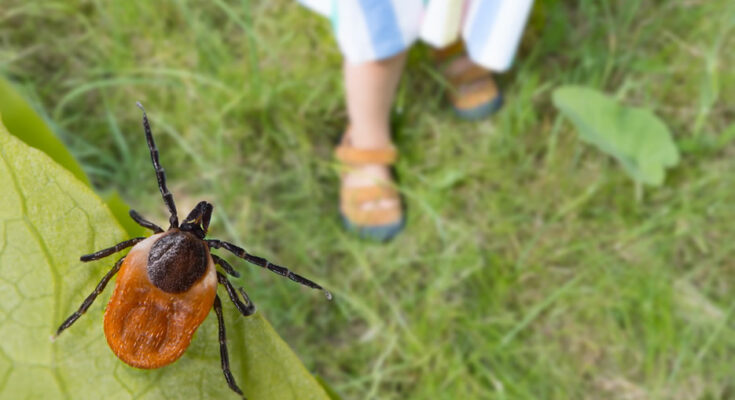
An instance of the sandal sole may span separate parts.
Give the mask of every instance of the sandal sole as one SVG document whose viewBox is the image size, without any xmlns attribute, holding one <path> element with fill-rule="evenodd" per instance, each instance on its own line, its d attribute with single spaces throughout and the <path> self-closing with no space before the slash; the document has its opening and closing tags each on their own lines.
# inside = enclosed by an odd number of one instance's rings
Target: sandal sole
<svg viewBox="0 0 735 400">
<path fill-rule="evenodd" d="M 371 226 L 362 226 L 352 223 L 345 215 L 340 212 L 340 216 L 344 227 L 348 231 L 355 234 L 361 238 L 382 242 L 388 241 L 394 237 L 400 232 L 402 231 L 405 225 L 405 216 L 398 221 L 393 223 L 383 225 Z"/>
<path fill-rule="evenodd" d="M 496 97 L 489 101 L 476 107 L 468 109 L 460 109 L 456 107 L 453 107 L 455 114 L 462 119 L 470 121 L 480 120 L 497 112 L 503 106 L 503 97 L 500 92 Z"/>
</svg>

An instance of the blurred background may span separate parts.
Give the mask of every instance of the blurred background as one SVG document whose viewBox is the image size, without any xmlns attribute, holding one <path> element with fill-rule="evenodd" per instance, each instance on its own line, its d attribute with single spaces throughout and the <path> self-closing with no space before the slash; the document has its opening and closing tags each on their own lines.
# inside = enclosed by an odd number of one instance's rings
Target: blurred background
<svg viewBox="0 0 735 400">
<path fill-rule="evenodd" d="M 160 224 L 167 219 L 156 185 L 135 102 L 140 100 L 147 108 L 171 188 L 182 214 L 203 198 L 216 204 L 211 232 L 314 279 L 336 293 L 333 302 L 251 267 L 238 280 L 311 371 L 321 376 L 346 399 L 735 399 L 735 173 L 735 3 L 729 0 L 623 1 L 537 1 L 513 69 L 499 78 L 507 103 L 498 115 L 476 124 L 456 120 L 445 101 L 445 87 L 422 45 L 412 49 L 395 108 L 395 135 L 402 157 L 397 167 L 408 208 L 408 229 L 388 244 L 370 244 L 343 233 L 337 215 L 338 180 L 331 153 L 346 124 L 341 85 L 341 59 L 328 22 L 289 0 L 254 1 L 242 0 L 132 2 L 1 0 L 0 5 L 0 73 L 11 80 L 64 141 L 100 193 L 117 189 L 129 205 Z M 669 126 L 682 158 L 661 186 L 639 190 L 614 159 L 580 140 L 574 128 L 551 104 L 552 89 L 572 83 L 602 90 L 628 105 L 649 108 Z"/>
</svg>

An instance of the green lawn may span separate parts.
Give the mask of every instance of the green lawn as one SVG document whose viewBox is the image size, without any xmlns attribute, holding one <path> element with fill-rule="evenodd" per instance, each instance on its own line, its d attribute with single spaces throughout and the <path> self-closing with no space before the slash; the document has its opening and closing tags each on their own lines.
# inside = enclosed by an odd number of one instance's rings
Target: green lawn
<svg viewBox="0 0 735 400">
<path fill-rule="evenodd" d="M 337 178 L 330 152 L 345 125 L 340 73 L 341 58 L 327 22 L 289 0 L 196 2 L 183 0 L 157 2 L 1 0 L 0 7 L 0 72 L 13 80 L 55 127 L 100 190 L 117 188 L 130 205 L 161 224 L 167 219 L 156 185 L 134 101 L 146 105 L 178 206 L 187 210 L 202 198 L 216 204 L 211 235 L 231 240 L 324 284 L 335 293 L 335 302 L 252 267 L 238 281 L 311 370 L 322 377 L 347 399 L 735 399 L 735 54 L 735 4 L 732 0 L 652 1 L 538 1 L 513 71 L 501 77 L 506 107 L 494 118 L 478 123 L 459 122 L 447 109 L 441 84 L 421 45 L 412 50 L 396 108 L 396 140 L 401 153 L 398 172 L 409 209 L 407 230 L 385 246 L 363 242 L 342 232 L 336 212 Z M 614 160 L 579 140 L 572 126 L 551 107 L 550 90 L 566 82 L 587 85 L 619 97 L 626 104 L 651 108 L 670 126 L 683 157 L 661 188 L 647 188 L 638 201 L 633 183 Z"/>
</svg>

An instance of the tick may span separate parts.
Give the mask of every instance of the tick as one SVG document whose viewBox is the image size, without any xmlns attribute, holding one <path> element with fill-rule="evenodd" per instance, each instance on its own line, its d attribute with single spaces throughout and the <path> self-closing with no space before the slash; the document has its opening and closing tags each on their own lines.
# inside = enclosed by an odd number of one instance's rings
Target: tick
<svg viewBox="0 0 735 400">
<path fill-rule="evenodd" d="M 56 332 L 56 337 L 84 314 L 112 278 L 117 274 L 115 287 L 104 314 L 104 331 L 108 344 L 117 357 L 131 366 L 143 369 L 152 369 L 165 366 L 177 360 L 188 347 L 194 333 L 213 308 L 218 319 L 221 365 L 228 387 L 239 395 L 243 395 L 230 370 L 221 300 L 216 292 L 218 284 L 223 285 L 229 297 L 243 317 L 255 313 L 255 307 L 242 287 L 235 289 L 226 275 L 238 277 L 239 273 L 227 262 L 211 252 L 212 248 L 226 250 L 250 263 L 269 270 L 305 286 L 324 291 L 329 300 L 332 295 L 318 284 L 281 266 L 273 264 L 266 259 L 250 254 L 240 247 L 228 242 L 215 239 L 205 239 L 214 206 L 206 201 L 199 202 L 180 225 L 173 197 L 167 188 L 164 170 L 161 165 L 146 113 L 141 104 L 136 103 L 143 113 L 143 127 L 161 194 L 170 214 L 169 227 L 166 231 L 143 217 L 134 210 L 130 210 L 129 215 L 138 224 L 155 232 L 151 236 L 134 238 L 91 254 L 81 256 L 80 261 L 85 262 L 101 259 L 132 246 L 131 250 L 117 261 L 79 308 L 62 323 Z"/>
</svg>

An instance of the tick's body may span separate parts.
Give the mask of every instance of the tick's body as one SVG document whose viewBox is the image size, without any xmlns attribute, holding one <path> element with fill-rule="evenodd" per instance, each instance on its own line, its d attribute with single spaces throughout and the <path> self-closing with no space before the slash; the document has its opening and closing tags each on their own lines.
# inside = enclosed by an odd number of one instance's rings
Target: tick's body
<svg viewBox="0 0 735 400">
<path fill-rule="evenodd" d="M 152 249 L 160 246 L 166 238 L 175 235 L 179 236 L 188 234 L 177 230 L 154 235 L 135 245 L 125 258 L 119 271 L 114 291 L 106 309 L 104 319 L 104 330 L 109 346 L 118 357 L 131 366 L 148 369 L 161 367 L 171 363 L 180 357 L 188 346 L 195 331 L 212 309 L 216 293 L 217 279 L 214 263 L 206 247 L 201 250 L 203 259 L 200 266 L 193 263 L 177 262 L 175 257 L 168 257 L 170 269 L 175 269 L 178 276 L 191 276 L 196 278 L 186 290 L 174 293 L 162 289 L 154 284 L 158 264 L 149 262 Z M 187 249 L 168 246 L 168 254 L 186 253 Z M 174 244 L 183 247 L 180 240 Z"/>
<path fill-rule="evenodd" d="M 163 199 L 170 213 L 170 226 L 166 231 L 130 209 L 130 216 L 141 226 L 153 230 L 155 234 L 147 238 L 142 237 L 131 239 L 92 254 L 82 256 L 81 261 L 97 260 L 132 246 L 130 252 L 119 260 L 81 305 L 57 330 L 56 336 L 69 327 L 88 309 L 114 275 L 118 274 L 116 285 L 104 315 L 104 331 L 110 348 L 121 360 L 134 367 L 148 369 L 163 367 L 177 360 L 188 347 L 196 330 L 213 308 L 217 315 L 221 361 L 226 381 L 232 390 L 242 395 L 230 371 L 222 306 L 217 293 L 217 283 L 223 285 L 229 297 L 240 313 L 245 316 L 251 315 L 256 309 L 242 288 L 235 289 L 224 274 L 216 269 L 217 264 L 225 273 L 238 277 L 239 273 L 224 260 L 210 252 L 210 248 L 222 248 L 251 263 L 276 273 L 308 287 L 323 290 L 321 286 L 285 268 L 248 253 L 236 245 L 215 239 L 205 240 L 213 208 L 211 204 L 203 201 L 197 204 L 180 226 L 173 197 L 166 187 L 165 174 L 159 163 L 158 155 L 147 118 L 144 111 L 143 120 L 147 142 Z M 332 295 L 325 291 L 328 298 Z"/>
</svg>

